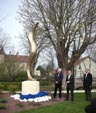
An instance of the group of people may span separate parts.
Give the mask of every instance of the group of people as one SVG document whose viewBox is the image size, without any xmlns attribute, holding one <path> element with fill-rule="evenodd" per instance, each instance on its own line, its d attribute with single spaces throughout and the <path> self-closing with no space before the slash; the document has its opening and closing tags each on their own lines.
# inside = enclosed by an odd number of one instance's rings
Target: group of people
<svg viewBox="0 0 96 113">
<path fill-rule="evenodd" d="M 68 70 L 67 73 L 67 74 L 65 81 L 67 94 L 66 92 L 66 100 L 69 100 L 69 95 L 71 97 L 71 101 L 74 101 L 74 83 L 75 85 L 74 79 L 75 81 L 74 74 L 73 75 L 72 70 Z M 83 87 L 85 91 L 85 99 L 87 100 L 91 100 L 92 96 L 91 96 L 92 82 L 92 74 L 88 71 L 90 70 L 86 68 L 85 71 L 83 78 Z M 56 98 L 57 94 L 57 90 L 59 89 L 59 98 L 63 97 L 62 96 L 62 84 L 64 76 L 62 72 L 62 70 L 63 69 L 59 68 L 55 71 L 57 72 L 54 72 L 54 77 L 55 85 L 53 98 Z"/>
</svg>

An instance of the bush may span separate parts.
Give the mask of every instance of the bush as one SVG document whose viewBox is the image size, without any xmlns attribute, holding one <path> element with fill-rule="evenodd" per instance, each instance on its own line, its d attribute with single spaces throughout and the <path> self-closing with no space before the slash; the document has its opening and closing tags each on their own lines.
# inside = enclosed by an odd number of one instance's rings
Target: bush
<svg viewBox="0 0 96 113">
<path fill-rule="evenodd" d="M 4 88 L 4 86 L 1 82 L 0 85 L 0 92 L 1 94 Z"/>
<path fill-rule="evenodd" d="M 7 101 L 7 99 L 5 98 L 0 98 L 0 103 L 6 103 Z"/>
<path fill-rule="evenodd" d="M 0 109 L 5 109 L 6 107 L 6 105 L 4 104 L 0 104 Z"/>
<path fill-rule="evenodd" d="M 23 72 L 18 73 L 14 81 L 15 82 L 21 82 L 25 80 L 27 80 L 27 75 L 26 71 L 21 71 Z"/>
<path fill-rule="evenodd" d="M 21 91 L 21 87 L 22 83 L 20 82 L 0 82 L 0 84 L 1 84 L 4 86 L 2 87 L 3 91 L 8 91 L 9 90 L 9 86 L 12 85 L 16 85 L 17 87 L 18 92 L 20 89 Z M 0 88 L 1 90 L 1 86 Z"/>
<path fill-rule="evenodd" d="M 9 85 L 8 88 L 9 91 L 14 94 L 17 89 L 18 91 L 18 86 L 16 85 Z"/>
</svg>

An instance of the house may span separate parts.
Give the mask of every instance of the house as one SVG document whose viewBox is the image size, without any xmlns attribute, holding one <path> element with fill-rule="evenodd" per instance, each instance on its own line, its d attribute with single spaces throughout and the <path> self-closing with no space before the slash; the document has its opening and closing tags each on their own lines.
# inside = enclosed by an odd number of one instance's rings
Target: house
<svg viewBox="0 0 96 113">
<path fill-rule="evenodd" d="M 0 51 L 0 63 L 8 63 L 12 62 L 16 64 L 18 64 L 19 67 L 22 67 L 23 70 L 26 71 L 26 66 L 28 58 L 28 56 L 20 55 L 19 55 L 18 51 L 16 55 L 12 55 L 10 51 L 9 54 L 5 54 L 2 48 Z M 38 70 L 34 70 L 34 75 L 39 76 L 40 76 L 40 71 Z"/>
<path fill-rule="evenodd" d="M 83 81 L 83 77 L 85 70 L 85 68 L 88 68 L 90 72 L 91 74 L 92 72 L 93 82 L 93 86 L 95 86 L 96 82 L 96 61 L 95 61 L 91 58 L 88 56 L 83 58 L 82 58 L 77 61 L 74 66 L 75 80 L 75 86 L 78 87 L 82 86 L 83 84 L 82 85 Z"/>
<path fill-rule="evenodd" d="M 96 61 L 95 61 L 91 58 L 88 56 L 86 57 L 82 58 L 78 60 L 75 64 L 74 68 L 75 74 L 75 78 L 82 78 L 86 67 L 87 68 L 91 71 L 89 72 L 92 73 L 94 79 L 95 77 L 96 79 Z"/>
<path fill-rule="evenodd" d="M 13 62 L 19 64 L 21 66 L 23 66 L 24 70 L 25 70 L 28 57 L 29 56 L 19 55 L 19 53 L 15 54 L 17 55 L 12 55 L 11 53 L 7 54 L 5 54 L 3 50 L 0 50 L 0 63 L 6 63 Z"/>
<path fill-rule="evenodd" d="M 4 51 L 1 47 L 0 52 L 0 63 L 4 62 Z"/>
</svg>

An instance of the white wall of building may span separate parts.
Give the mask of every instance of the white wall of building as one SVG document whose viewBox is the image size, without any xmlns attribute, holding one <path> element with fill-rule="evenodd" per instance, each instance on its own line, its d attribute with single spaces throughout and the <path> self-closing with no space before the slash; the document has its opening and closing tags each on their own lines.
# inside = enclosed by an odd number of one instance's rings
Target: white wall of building
<svg viewBox="0 0 96 113">
<path fill-rule="evenodd" d="M 91 71 L 89 72 L 92 73 L 94 79 L 95 77 L 96 79 L 96 62 L 95 62 L 91 59 L 88 57 L 85 58 L 87 59 L 83 59 L 85 60 L 81 62 L 77 65 L 75 67 L 76 78 L 82 78 L 86 67 L 87 68 Z"/>
</svg>

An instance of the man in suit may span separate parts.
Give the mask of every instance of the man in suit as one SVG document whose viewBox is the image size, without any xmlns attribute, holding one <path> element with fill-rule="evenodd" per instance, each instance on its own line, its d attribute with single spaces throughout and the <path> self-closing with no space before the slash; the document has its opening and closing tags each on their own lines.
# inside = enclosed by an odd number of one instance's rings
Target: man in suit
<svg viewBox="0 0 96 113">
<path fill-rule="evenodd" d="M 54 74 L 55 84 L 54 94 L 53 97 L 56 98 L 57 94 L 57 89 L 59 89 L 59 98 L 63 97 L 62 96 L 61 92 L 62 90 L 62 82 L 63 78 L 62 69 L 60 68 L 58 68 L 56 73 Z"/>
<path fill-rule="evenodd" d="M 74 75 L 73 75 L 71 70 L 68 70 L 68 73 L 66 79 L 66 85 L 67 93 L 66 100 L 70 99 L 69 98 L 69 91 L 71 91 L 71 101 L 74 101 Z"/>
<path fill-rule="evenodd" d="M 86 67 L 84 76 L 83 81 L 83 87 L 85 91 L 85 94 L 86 100 L 91 100 L 91 96 L 92 82 L 92 75 L 89 71 L 89 68 L 88 70 Z"/>
<path fill-rule="evenodd" d="M 88 113 L 96 113 L 96 98 L 92 99 L 91 103 L 85 107 L 85 112 Z"/>
</svg>

